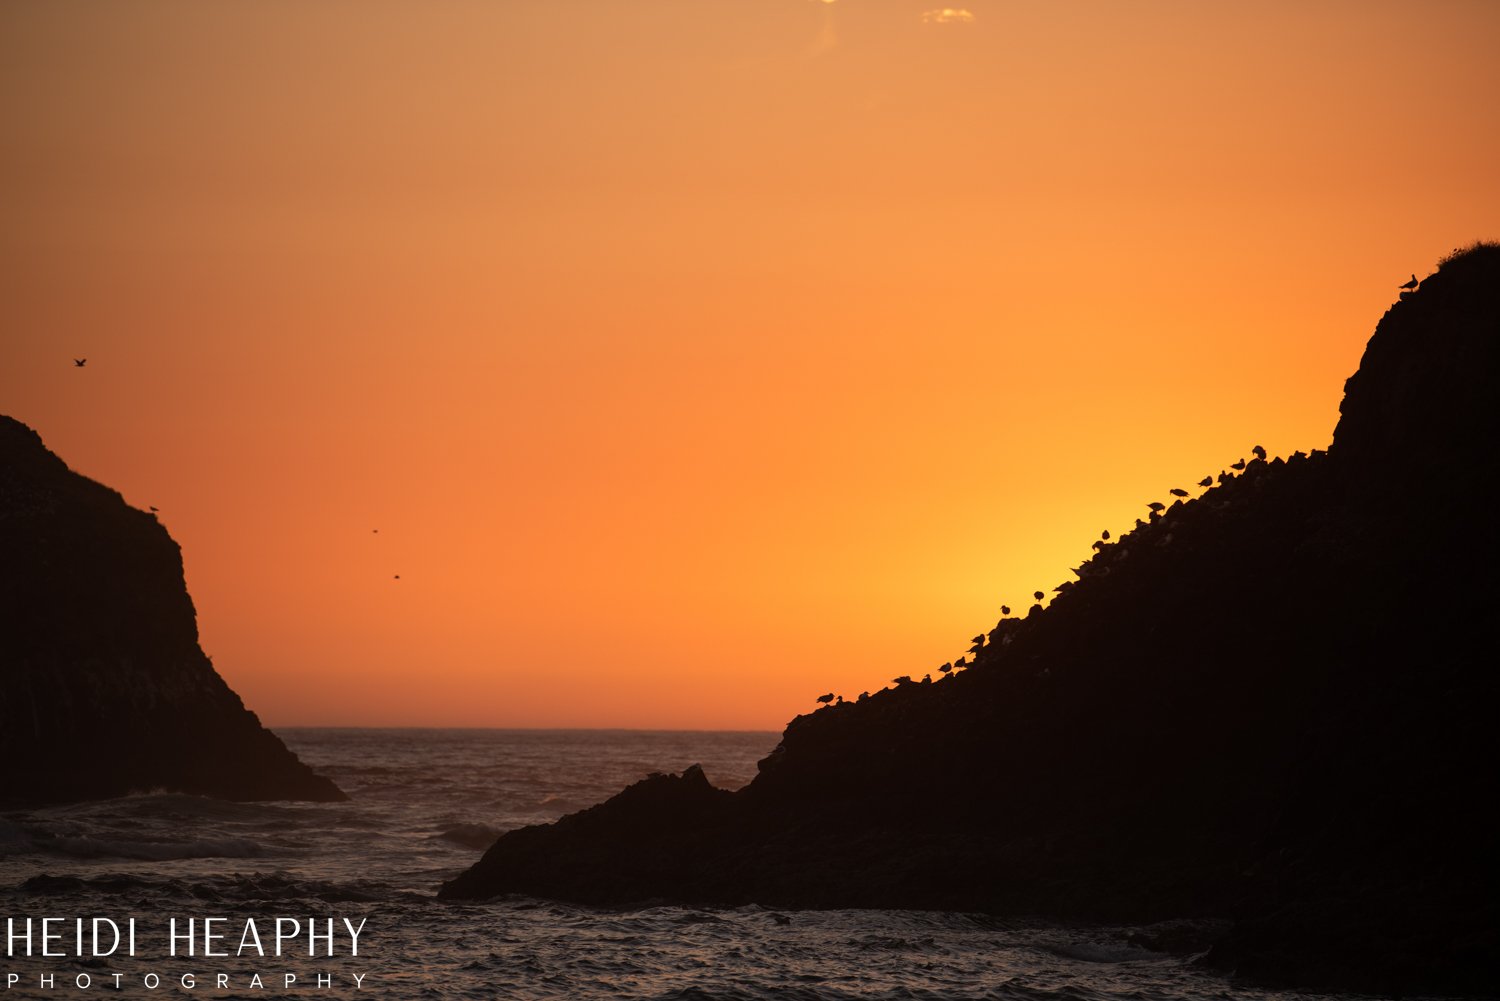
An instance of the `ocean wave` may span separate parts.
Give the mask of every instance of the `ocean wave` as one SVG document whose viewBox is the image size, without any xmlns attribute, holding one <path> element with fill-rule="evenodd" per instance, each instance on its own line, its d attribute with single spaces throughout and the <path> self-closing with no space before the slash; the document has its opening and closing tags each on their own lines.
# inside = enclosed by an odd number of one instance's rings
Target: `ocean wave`
<svg viewBox="0 0 1500 1001">
<path fill-rule="evenodd" d="M 489 848 L 501 835 L 501 831 L 488 825 L 477 823 L 463 823 L 451 826 L 439 834 L 434 836 L 434 840 L 440 840 L 483 851 Z"/>
<path fill-rule="evenodd" d="M 236 874 L 199 880 L 158 877 L 126 873 L 114 873 L 88 877 L 52 875 L 44 873 L 25 880 L 16 888 L 23 893 L 40 896 L 93 895 L 156 895 L 174 898 L 237 903 L 257 903 L 269 901 L 317 900 L 329 903 L 362 903 L 410 899 L 426 903 L 426 898 L 393 891 L 387 884 L 371 881 L 345 883 L 297 878 L 281 873 Z"/>
<path fill-rule="evenodd" d="M 252 840 L 240 838 L 201 839 L 185 842 L 165 842 L 120 840 L 87 836 L 44 835 L 30 839 L 32 847 L 38 850 L 80 858 L 108 857 L 152 861 L 210 858 L 252 858 L 266 854 L 264 848 Z"/>
</svg>

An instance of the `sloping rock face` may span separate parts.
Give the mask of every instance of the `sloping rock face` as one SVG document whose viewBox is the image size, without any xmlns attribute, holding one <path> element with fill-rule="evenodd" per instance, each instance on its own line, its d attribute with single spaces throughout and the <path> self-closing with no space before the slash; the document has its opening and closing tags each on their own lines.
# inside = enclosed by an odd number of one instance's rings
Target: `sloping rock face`
<svg viewBox="0 0 1500 1001">
<path fill-rule="evenodd" d="M 1330 452 L 1250 462 L 1243 472 L 1105 546 L 1048 608 L 998 622 L 972 668 L 938 683 L 908 683 L 794 720 L 752 784 L 702 810 L 660 816 L 614 801 L 580 816 L 507 834 L 440 896 L 471 899 L 513 891 L 605 904 L 660 897 L 698 903 L 939 908 L 1129 921 L 1217 915 L 1236 919 L 1207 961 L 1258 980 L 1342 989 L 1491 991 L 1499 958 L 1495 835 L 1488 802 L 1496 781 L 1495 545 L 1480 477 L 1491 463 L 1500 329 L 1500 248 L 1481 248 L 1450 262 L 1384 316 L 1349 387 Z M 671 844 L 672 865 L 653 863 L 660 844 Z"/>
<path fill-rule="evenodd" d="M 314 773 L 265 728 L 218 675 L 198 645 L 195 611 L 185 587 L 180 549 L 153 515 L 128 507 L 119 494 L 72 471 L 24 424 L 0 415 L 0 689 L 0 803 L 29 804 L 103 798 L 160 789 L 242 800 L 345 800 L 333 782 Z"/>
</svg>

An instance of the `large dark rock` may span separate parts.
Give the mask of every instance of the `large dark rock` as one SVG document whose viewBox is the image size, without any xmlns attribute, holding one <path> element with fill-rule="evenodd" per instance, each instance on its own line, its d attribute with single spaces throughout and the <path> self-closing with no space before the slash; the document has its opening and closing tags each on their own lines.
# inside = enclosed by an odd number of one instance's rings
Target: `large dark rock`
<svg viewBox="0 0 1500 1001">
<path fill-rule="evenodd" d="M 581 816 L 506 834 L 441 896 L 463 899 L 518 891 L 594 903 L 664 898 L 700 903 L 948 908 L 1143 922 L 1204 915 L 1235 918 L 1208 961 L 1259 979 L 1341 988 L 1490 990 L 1500 958 L 1491 795 L 1495 783 L 1494 540 L 1478 478 L 1495 457 L 1491 412 L 1500 387 L 1494 357 L 1500 333 L 1500 251 L 1483 247 L 1446 264 L 1383 318 L 1349 390 L 1331 451 L 1249 463 L 1244 472 L 1107 545 L 1046 610 L 999 623 L 971 669 L 933 684 L 909 683 L 795 719 L 751 785 L 700 810 L 677 810 L 655 822 L 616 800 Z"/>
<path fill-rule="evenodd" d="M 220 677 L 199 647 L 194 606 L 186 590 L 179 548 L 153 515 L 128 507 L 119 494 L 72 471 L 24 424 L 0 415 L 0 683 L 0 804 L 28 804 L 102 798 L 158 789 L 244 800 L 286 799 L 339 800 L 347 798 L 331 781 L 314 773 L 265 728 Z"/>
</svg>

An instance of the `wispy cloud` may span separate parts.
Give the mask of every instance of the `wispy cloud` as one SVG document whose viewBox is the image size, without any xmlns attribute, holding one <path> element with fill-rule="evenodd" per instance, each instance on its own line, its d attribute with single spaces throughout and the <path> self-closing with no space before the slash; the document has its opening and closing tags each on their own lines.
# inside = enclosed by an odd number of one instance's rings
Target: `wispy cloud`
<svg viewBox="0 0 1500 1001">
<path fill-rule="evenodd" d="M 975 15 L 966 8 L 941 8 L 926 11 L 921 14 L 922 23 L 941 24 L 963 24 L 972 23 L 975 19 Z"/>
</svg>

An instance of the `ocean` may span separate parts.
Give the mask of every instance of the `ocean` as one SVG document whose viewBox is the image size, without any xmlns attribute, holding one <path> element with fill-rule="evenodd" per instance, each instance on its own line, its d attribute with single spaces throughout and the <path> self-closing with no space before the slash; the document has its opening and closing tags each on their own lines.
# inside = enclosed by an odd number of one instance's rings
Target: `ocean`
<svg viewBox="0 0 1500 1001">
<path fill-rule="evenodd" d="M 11 957 L 0 961 L 0 987 L 9 998 L 124 997 L 479 999 L 790 999 L 794 1001 L 901 999 L 1292 999 L 1309 995 L 1246 989 L 1192 964 L 1190 956 L 1167 956 L 1131 945 L 1132 927 L 1070 927 L 960 913 L 854 910 L 798 912 L 652 905 L 606 909 L 513 897 L 477 904 L 438 902 L 436 887 L 471 864 L 498 833 L 588 807 L 654 771 L 677 771 L 697 761 L 716 785 L 737 789 L 778 741 L 776 733 L 391 729 L 282 729 L 278 733 L 300 757 L 351 795 L 348 804 L 234 803 L 162 793 L 0 814 L 0 901 L 13 947 L 30 917 L 33 950 L 42 951 L 42 918 L 60 918 L 49 946 L 67 957 Z M 110 951 L 110 925 L 95 949 L 92 920 L 102 916 L 124 932 L 135 919 L 136 956 Z M 170 956 L 168 941 L 175 930 L 181 954 Z M 204 927 L 223 937 L 203 941 Z M 77 918 L 85 919 L 80 951 Z"/>
</svg>

